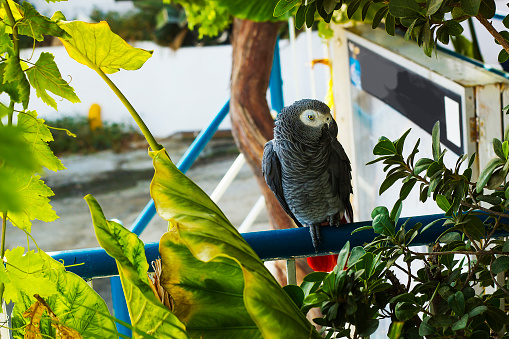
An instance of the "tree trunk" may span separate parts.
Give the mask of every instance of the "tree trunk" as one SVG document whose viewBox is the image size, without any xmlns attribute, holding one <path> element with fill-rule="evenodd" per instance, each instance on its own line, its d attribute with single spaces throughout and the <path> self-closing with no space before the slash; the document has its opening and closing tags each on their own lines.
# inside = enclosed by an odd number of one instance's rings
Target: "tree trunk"
<svg viewBox="0 0 509 339">
<path fill-rule="evenodd" d="M 257 180 L 265 199 L 270 223 L 273 228 L 286 228 L 295 227 L 293 222 L 280 206 L 273 193 L 266 184 L 261 171 L 261 163 L 264 144 L 273 137 L 273 130 L 274 124 L 266 98 L 272 65 L 273 55 L 279 27 L 279 23 L 261 22 L 255 22 L 248 20 L 235 19 L 233 31 L 233 60 L 231 82 L 230 114 L 232 122 L 232 132 L 239 150 L 243 153 Z M 298 261 L 298 279 L 311 271 L 305 262 Z M 286 284 L 286 279 L 283 274 L 278 277 L 281 284 Z"/>
</svg>

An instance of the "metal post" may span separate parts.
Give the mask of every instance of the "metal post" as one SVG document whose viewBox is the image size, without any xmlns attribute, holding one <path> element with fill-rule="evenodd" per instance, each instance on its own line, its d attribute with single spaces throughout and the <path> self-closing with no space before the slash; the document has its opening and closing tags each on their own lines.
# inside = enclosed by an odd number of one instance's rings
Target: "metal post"
<svg viewBox="0 0 509 339">
<path fill-rule="evenodd" d="M 118 319 L 128 323 L 130 323 L 130 319 L 128 310 L 123 291 L 120 278 L 119 276 L 115 276 L 110 278 L 111 291 L 112 295 L 112 301 L 114 312 L 114 316 Z M 132 337 L 132 331 L 129 329 L 118 323 L 116 323 L 117 331 L 122 334 L 128 337 Z"/>
<path fill-rule="evenodd" d="M 279 48 L 279 38 L 278 36 L 276 43 L 274 51 L 273 63 L 269 83 L 270 95 L 271 101 L 271 105 L 272 109 L 278 113 L 281 111 L 284 106 L 283 91 L 283 83 L 281 73 L 281 66 Z"/>
<path fill-rule="evenodd" d="M 219 126 L 229 112 L 229 104 L 230 100 L 228 100 L 216 116 L 207 127 L 203 129 L 190 146 L 182 157 L 177 165 L 178 169 L 183 173 L 186 173 L 206 145 L 210 140 L 217 130 Z M 150 221 L 156 213 L 155 205 L 152 199 L 151 199 L 140 214 L 133 224 L 130 230 L 139 236 L 147 226 Z"/>
<path fill-rule="evenodd" d="M 238 156 L 234 162 L 223 177 L 210 196 L 211 200 L 217 203 L 221 198 L 226 190 L 231 184 L 242 168 L 246 161 L 242 153 L 238 155 Z"/>
<path fill-rule="evenodd" d="M 290 284 L 295 285 L 297 284 L 296 273 L 296 263 L 295 258 L 291 258 L 286 260 L 287 276 L 287 283 Z"/>
</svg>

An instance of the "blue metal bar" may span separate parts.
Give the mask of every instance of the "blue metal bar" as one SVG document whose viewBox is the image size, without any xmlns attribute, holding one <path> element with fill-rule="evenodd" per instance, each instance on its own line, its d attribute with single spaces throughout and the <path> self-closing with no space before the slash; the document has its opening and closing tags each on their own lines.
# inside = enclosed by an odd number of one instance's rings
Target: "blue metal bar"
<svg viewBox="0 0 509 339">
<path fill-rule="evenodd" d="M 344 225 L 340 227 L 333 227 L 325 226 L 321 227 L 322 243 L 317 253 L 313 248 L 308 227 L 245 233 L 241 234 L 262 260 L 272 260 L 337 253 L 341 250 L 346 241 L 350 241 L 351 247 L 360 246 L 372 240 L 376 235 L 371 229 L 351 234 L 357 227 L 371 225 L 372 221 L 363 221 Z M 85 279 L 90 279 L 98 277 L 118 275 L 118 271 L 114 260 L 101 248 L 55 252 L 49 254 L 56 260 L 63 260 L 66 265 L 70 264 L 83 263 L 83 265 L 66 268 Z M 412 245 L 426 245 L 434 242 L 441 233 L 451 226 L 443 226 L 444 214 L 413 216 L 405 228 L 409 229 L 419 222 L 426 225 L 435 220 L 442 219 L 414 239 Z M 151 262 L 159 257 L 158 243 L 150 243 L 145 245 L 147 261 Z M 496 236 L 508 236 L 509 232 L 502 229 L 497 231 Z M 399 226 L 409 218 L 401 218 L 398 223 Z M 503 224 L 509 224 L 509 219 L 502 219 Z"/>
<path fill-rule="evenodd" d="M 229 106 L 230 100 L 228 100 L 219 112 L 207 127 L 202 130 L 184 154 L 178 163 L 177 166 L 182 173 L 186 173 L 202 151 L 206 145 L 211 139 L 217 130 L 219 126 L 225 118 L 229 112 Z M 131 227 L 131 231 L 137 235 L 141 234 L 156 213 L 155 205 L 152 199 L 151 199 L 137 218 Z"/>
<path fill-rule="evenodd" d="M 114 316 L 118 319 L 125 321 L 127 320 L 130 324 L 130 319 L 127 306 L 122 287 L 120 277 L 118 276 L 110 277 L 110 281 L 112 297 L 112 301 L 114 312 Z M 128 328 L 124 326 L 119 323 L 116 323 L 117 331 L 122 334 L 128 337 L 132 337 L 132 331 Z"/>
<path fill-rule="evenodd" d="M 281 72 L 280 52 L 279 47 L 279 38 L 278 36 L 276 43 L 274 51 L 273 61 L 271 73 L 269 83 L 270 94 L 271 100 L 271 105 L 272 109 L 279 113 L 284 106 L 283 91 L 283 84 Z"/>
</svg>

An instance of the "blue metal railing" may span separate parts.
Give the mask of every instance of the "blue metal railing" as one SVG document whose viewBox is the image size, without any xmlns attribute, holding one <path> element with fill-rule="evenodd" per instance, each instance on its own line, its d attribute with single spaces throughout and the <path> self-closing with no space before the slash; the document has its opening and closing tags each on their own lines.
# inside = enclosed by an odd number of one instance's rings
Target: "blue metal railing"
<svg viewBox="0 0 509 339">
<path fill-rule="evenodd" d="M 371 241 L 376 235 L 371 229 L 350 234 L 357 228 L 371 225 L 372 221 L 365 221 L 345 224 L 340 227 L 321 226 L 322 242 L 317 253 L 313 248 L 308 227 L 254 232 L 241 234 L 246 241 L 254 250 L 262 260 L 288 259 L 295 257 L 303 257 L 335 253 L 339 253 L 346 241 L 350 242 L 351 247 L 360 246 Z M 83 265 L 69 267 L 68 270 L 86 279 L 105 276 L 118 275 L 117 267 L 114 260 L 101 248 L 92 248 L 85 250 L 77 250 L 63 251 L 51 253 L 52 257 L 57 260 L 63 260 L 65 264 L 83 263 Z M 410 229 L 417 223 L 428 224 L 436 220 L 442 219 L 421 234 L 417 235 L 411 245 L 426 245 L 434 242 L 440 234 L 453 225 L 443 226 L 445 219 L 443 214 L 430 215 L 416 216 L 409 218 L 401 218 L 398 222 L 398 228 L 408 219 L 410 219 L 405 229 Z M 159 242 L 145 244 L 147 261 L 151 262 L 159 257 Z M 508 236 L 509 232 L 501 229 L 496 232 L 494 236 Z M 509 224 L 509 218 L 503 218 L 502 223 Z"/>
</svg>

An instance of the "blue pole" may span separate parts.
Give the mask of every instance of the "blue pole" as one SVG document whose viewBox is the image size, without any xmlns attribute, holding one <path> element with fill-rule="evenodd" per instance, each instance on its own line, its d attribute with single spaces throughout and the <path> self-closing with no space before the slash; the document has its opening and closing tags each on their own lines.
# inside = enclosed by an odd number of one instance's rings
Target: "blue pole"
<svg viewBox="0 0 509 339">
<path fill-rule="evenodd" d="M 229 105 L 230 101 L 229 99 L 207 127 L 202 130 L 184 154 L 178 163 L 177 166 L 182 173 L 186 173 L 215 133 L 222 122 L 229 112 Z M 151 199 L 137 218 L 131 227 L 131 231 L 137 235 L 141 234 L 156 213 L 155 205 L 152 199 Z"/>
<path fill-rule="evenodd" d="M 269 83 L 270 94 L 271 100 L 271 105 L 272 109 L 279 113 L 284 106 L 283 91 L 283 84 L 281 72 L 280 52 L 279 47 L 279 38 L 278 36 L 274 50 L 273 63 Z"/>
<path fill-rule="evenodd" d="M 347 224 L 338 227 L 323 226 L 321 230 L 322 234 L 322 244 L 316 253 L 311 242 L 309 231 L 307 227 L 246 233 L 241 234 L 262 260 L 288 259 L 294 257 L 301 257 L 337 253 L 341 250 L 346 241 L 350 241 L 351 247 L 360 246 L 373 240 L 376 235 L 371 229 L 351 234 L 353 230 L 363 226 L 371 225 L 373 221 L 365 221 Z M 118 275 L 116 262 L 101 248 L 91 248 L 93 249 L 64 251 L 49 253 L 55 260 L 63 260 L 66 265 L 72 264 L 83 263 L 83 265 L 69 267 L 66 269 L 86 279 L 90 279 L 100 277 Z M 425 225 L 435 220 L 442 219 L 424 232 L 416 236 L 412 244 L 416 246 L 429 244 L 435 241 L 439 235 L 452 225 L 444 226 L 444 214 L 413 216 L 408 223 L 406 229 L 411 229 L 418 221 Z M 159 257 L 158 243 L 150 243 L 145 245 L 147 261 L 151 262 Z M 495 234 L 497 236 L 507 236 L 509 232 L 499 228 Z M 398 225 L 400 226 L 409 218 L 400 218 Z M 502 218 L 502 223 L 509 224 L 509 218 Z"/>
<path fill-rule="evenodd" d="M 114 317 L 123 321 L 130 323 L 130 319 L 124 295 L 121 283 L 120 276 L 114 276 L 110 277 L 110 281 L 112 297 L 112 301 L 114 313 Z M 128 328 L 124 326 L 119 323 L 116 323 L 116 327 L 118 332 L 128 337 L 132 337 L 132 331 Z"/>
</svg>

